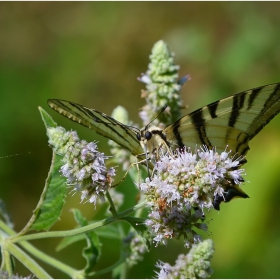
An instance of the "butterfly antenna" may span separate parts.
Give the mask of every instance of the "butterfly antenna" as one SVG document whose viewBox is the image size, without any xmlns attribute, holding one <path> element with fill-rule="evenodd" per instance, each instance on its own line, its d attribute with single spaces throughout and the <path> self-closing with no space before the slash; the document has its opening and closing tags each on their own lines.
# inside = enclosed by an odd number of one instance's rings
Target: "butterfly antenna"
<svg viewBox="0 0 280 280">
<path fill-rule="evenodd" d="M 155 118 L 150 121 L 146 126 L 145 129 L 147 129 L 152 122 L 156 119 L 165 111 L 168 106 L 166 103 L 165 107 L 164 105 L 158 114 L 157 114 Z"/>
</svg>

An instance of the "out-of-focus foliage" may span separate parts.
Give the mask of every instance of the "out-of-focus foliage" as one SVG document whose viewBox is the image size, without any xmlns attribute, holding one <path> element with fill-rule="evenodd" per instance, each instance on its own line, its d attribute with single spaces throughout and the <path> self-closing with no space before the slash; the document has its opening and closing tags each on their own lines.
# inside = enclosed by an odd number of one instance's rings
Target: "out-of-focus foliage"
<svg viewBox="0 0 280 280">
<path fill-rule="evenodd" d="M 280 81 L 280 31 L 279 2 L 168 2 L 107 3 L 83 2 L 5 2 L 0 2 L 0 156 L 19 155 L 0 159 L 0 196 L 4 200 L 18 231 L 27 222 L 41 193 L 51 160 L 51 150 L 48 146 L 44 128 L 37 107 L 43 105 L 60 125 L 78 130 L 80 137 L 90 141 L 99 140 L 100 148 L 109 153 L 107 141 L 90 131 L 70 122 L 49 109 L 46 103 L 47 98 L 59 98 L 73 101 L 109 114 L 118 104 L 127 108 L 133 120 L 139 122 L 138 110 L 145 103 L 140 97 L 140 91 L 143 85 L 136 80 L 147 68 L 150 51 L 154 43 L 162 38 L 175 53 L 175 63 L 181 66 L 181 76 L 190 74 L 192 78 L 182 90 L 183 98 L 189 108 L 186 113 L 208 103 L 246 89 Z M 209 227 L 213 235 L 216 250 L 213 261 L 214 278 L 278 278 L 280 274 L 279 262 L 280 254 L 280 224 L 278 219 L 280 192 L 279 174 L 280 170 L 280 117 L 276 117 L 252 142 L 246 166 L 248 184 L 243 187 L 251 198 L 246 200 L 236 200 L 228 204 L 221 205 L 221 213 L 213 212 Z M 157 259 L 173 264 L 177 255 L 182 252 L 182 244 L 174 242 L 166 247 L 154 248 L 142 263 L 133 268 L 129 277 L 138 278 L 150 278 Z M 91 204 L 77 205 L 80 198 L 69 196 L 61 220 L 54 228 L 72 228 L 76 225 L 68 208 L 79 207 L 86 217 L 97 219 L 101 209 L 94 210 Z M 60 240 L 45 240 L 37 245 L 50 254 L 69 262 L 79 268 L 84 266 L 84 259 L 74 258 L 69 249 L 56 253 L 51 250 Z M 135 190 L 130 191 L 131 180 L 119 187 L 126 195 L 127 203 L 133 205 L 136 199 Z M 110 253 L 112 262 L 118 258 L 118 252 L 109 252 L 111 247 L 120 245 L 106 238 L 103 244 L 104 256 Z M 101 257 L 99 268 L 108 266 L 108 259 Z M 58 272 L 54 271 L 49 273 L 56 277 L 65 277 Z M 81 248 L 76 244 L 78 253 Z"/>
</svg>

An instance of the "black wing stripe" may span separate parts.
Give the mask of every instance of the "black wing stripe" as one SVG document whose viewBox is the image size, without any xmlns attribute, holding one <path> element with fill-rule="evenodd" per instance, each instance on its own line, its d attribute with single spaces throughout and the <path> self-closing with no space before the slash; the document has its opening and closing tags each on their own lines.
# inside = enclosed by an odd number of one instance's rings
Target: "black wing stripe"
<svg viewBox="0 0 280 280">
<path fill-rule="evenodd" d="M 129 141 L 115 129 L 114 130 L 114 125 L 119 125 L 126 131 L 126 135 L 127 134 L 135 140 L 135 139 L 132 135 L 128 133 L 127 127 L 125 125 L 121 124 L 114 119 L 106 115 L 95 110 L 94 111 L 94 112 L 99 114 L 108 121 L 108 123 L 104 122 L 101 118 L 99 118 L 94 114 L 92 113 L 93 109 L 88 109 L 78 104 L 71 102 L 69 102 L 72 106 L 76 108 L 77 110 L 82 112 L 90 118 L 91 118 L 98 123 L 100 123 L 105 126 L 111 130 L 116 134 L 122 139 L 129 144 Z M 80 114 L 76 113 L 81 119 L 82 117 Z M 66 106 L 63 106 L 69 109 L 67 110 L 70 110 L 70 108 Z M 60 102 L 61 108 L 63 104 Z"/>
<path fill-rule="evenodd" d="M 233 98 L 233 102 L 232 111 L 229 119 L 228 126 L 233 127 L 238 119 L 238 118 L 240 114 L 240 109 L 242 109 L 244 105 L 244 101 L 247 93 L 246 92 L 242 92 L 242 93 L 234 95 Z"/>
<path fill-rule="evenodd" d="M 136 138 L 136 132 L 130 128 L 114 119 L 102 113 L 102 116 L 107 120 L 113 124 L 117 126 L 121 126 L 124 131 L 125 129 L 126 134 L 135 141 L 139 142 Z M 125 139 L 126 138 L 122 138 L 124 139 L 128 142 L 130 142 Z M 110 125 L 110 129 L 114 129 L 111 127 Z"/>
<path fill-rule="evenodd" d="M 243 132 L 240 132 L 237 138 L 237 143 L 239 143 L 236 147 L 235 151 L 234 152 L 240 155 L 246 155 L 246 154 L 249 150 L 250 149 L 248 145 L 249 137 L 250 136 Z"/>
<path fill-rule="evenodd" d="M 256 99 L 263 88 L 264 87 L 260 87 L 253 89 L 249 97 L 248 106 L 247 105 L 247 110 L 250 110 L 253 104 L 255 99 Z"/>
<path fill-rule="evenodd" d="M 182 138 L 179 131 L 180 126 L 180 122 L 176 122 L 173 126 L 172 130 L 176 139 L 178 147 L 181 148 L 182 148 L 186 145 L 183 142 Z"/>
<path fill-rule="evenodd" d="M 78 115 L 81 120 L 84 117 L 78 113 L 80 111 L 84 113 L 84 114 L 90 118 L 95 119 L 100 119 L 97 117 L 91 112 L 87 110 L 83 110 L 85 109 L 81 106 L 77 104 L 70 102 L 68 103 L 72 105 L 71 106 L 76 108 L 78 110 L 74 113 Z M 65 104 L 64 108 L 65 107 L 69 110 L 67 111 L 71 110 L 71 108 L 66 106 Z M 62 107 L 62 105 L 64 104 L 60 103 Z M 90 126 L 89 128 L 91 128 Z M 70 113 L 69 114 L 70 116 Z"/>
<path fill-rule="evenodd" d="M 112 125 L 111 123 L 107 123 L 103 121 L 103 120 L 99 118 L 95 115 L 89 110 L 87 110 L 83 107 L 81 106 L 77 106 L 75 105 L 76 108 L 79 109 L 89 116 L 92 116 L 93 120 L 97 122 L 98 123 L 100 123 L 111 130 L 112 131 L 119 137 L 128 143 L 129 143 L 127 139 L 122 136 L 115 128 L 114 130 L 114 124 Z M 102 117 L 104 117 L 103 113 L 102 115 L 101 113 Z M 98 120 L 100 121 L 97 121 Z"/>
<path fill-rule="evenodd" d="M 216 112 L 219 102 L 220 101 L 217 101 L 213 103 L 208 105 L 207 105 L 209 112 L 212 118 L 213 120 L 213 118 L 217 118 Z"/>
<path fill-rule="evenodd" d="M 280 84 L 276 84 L 274 89 L 266 100 L 265 105 L 264 103 L 263 108 L 261 111 L 256 117 L 252 123 L 252 128 L 256 127 L 256 129 L 255 129 L 249 133 L 250 135 L 250 139 L 251 139 L 262 130 L 264 126 L 270 122 L 280 111 Z"/>
<path fill-rule="evenodd" d="M 190 114 L 191 119 L 194 126 L 198 134 L 200 140 L 202 144 L 207 146 L 208 148 L 212 148 L 212 145 L 210 141 L 207 136 L 206 131 L 206 124 L 203 114 L 202 108 L 200 109 L 195 111 L 195 114 Z"/>
</svg>

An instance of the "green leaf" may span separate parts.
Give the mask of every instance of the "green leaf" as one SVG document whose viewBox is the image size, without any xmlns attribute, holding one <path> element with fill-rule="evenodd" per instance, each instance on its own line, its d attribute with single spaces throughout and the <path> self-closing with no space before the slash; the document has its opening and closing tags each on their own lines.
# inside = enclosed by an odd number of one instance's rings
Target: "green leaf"
<svg viewBox="0 0 280 280">
<path fill-rule="evenodd" d="M 102 245 L 99 239 L 97 234 L 93 231 L 84 234 L 85 240 L 86 238 L 87 245 L 88 246 L 83 249 L 83 255 L 85 258 L 87 263 L 84 269 L 85 273 L 87 273 L 92 269 L 99 259 L 101 254 L 101 245 Z M 82 216 L 81 212 L 77 209 L 73 209 L 74 217 L 77 223 L 82 227 L 82 226 L 86 226 L 88 225 L 88 221 Z"/>
<path fill-rule="evenodd" d="M 122 217 L 122 220 L 125 220 L 130 223 L 130 224 L 137 232 L 143 239 L 144 237 L 145 242 L 147 246 L 148 250 L 150 250 L 151 244 L 151 236 L 147 227 L 144 222 L 145 222 L 145 219 L 141 218 L 134 217 L 130 216 L 125 216 L 127 217 Z"/>
<path fill-rule="evenodd" d="M 88 225 L 88 221 L 85 219 L 80 211 L 81 210 L 75 209 L 70 210 L 73 212 L 75 220 L 79 226 L 84 227 L 82 226 L 86 226 Z"/>
<path fill-rule="evenodd" d="M 57 126 L 56 122 L 54 122 L 50 115 L 43 109 L 40 107 L 38 107 L 40 113 L 43 121 L 45 125 L 46 129 L 48 127 L 55 127 L 53 128 L 57 127 Z"/>
<path fill-rule="evenodd" d="M 71 236 L 65 238 L 60 242 L 56 248 L 56 251 L 58 251 L 62 250 L 67 247 L 76 242 L 81 241 L 79 240 L 83 240 L 86 238 L 81 234 L 77 235 Z"/>
<path fill-rule="evenodd" d="M 112 225 L 108 224 L 110 225 L 106 225 L 106 227 L 101 227 L 96 229 L 96 231 L 95 231 L 97 235 L 103 237 L 113 239 L 120 239 L 120 234 L 118 230 L 115 226 L 116 225 Z"/>
<path fill-rule="evenodd" d="M 62 157 L 53 153 L 53 158 L 52 163 L 44 189 L 39 202 L 36 208 L 33 212 L 32 223 L 30 229 L 39 230 L 47 230 L 58 220 L 65 202 L 66 190 L 66 178 L 62 177 L 60 173 L 61 163 Z"/>
<path fill-rule="evenodd" d="M 23 230 L 18 234 L 20 235 L 30 230 L 47 230 L 58 220 L 65 202 L 66 190 L 66 185 L 65 183 L 66 179 L 62 177 L 60 173 L 60 169 L 62 164 L 62 157 L 53 153 L 52 161 L 49 173 L 45 183 L 45 186 L 38 203 L 34 211 L 32 216 L 27 224 Z M 55 127 L 57 126 L 50 116 L 43 109 L 39 107 L 40 114 L 46 127 Z"/>
</svg>

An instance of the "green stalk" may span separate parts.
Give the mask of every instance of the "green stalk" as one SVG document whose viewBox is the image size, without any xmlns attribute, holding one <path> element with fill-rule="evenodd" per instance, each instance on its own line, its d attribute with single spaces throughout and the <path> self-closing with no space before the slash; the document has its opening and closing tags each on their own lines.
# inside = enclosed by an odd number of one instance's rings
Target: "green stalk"
<svg viewBox="0 0 280 280">
<path fill-rule="evenodd" d="M 84 278 L 83 271 L 77 270 L 61 262 L 39 250 L 33 246 L 29 243 L 25 241 L 24 241 L 19 244 L 31 254 L 37 258 L 63 272 L 68 275 L 72 278 L 77 278 L 79 279 Z"/>
<path fill-rule="evenodd" d="M 39 238 L 64 237 L 71 236 L 84 233 L 89 232 L 98 228 L 117 221 L 122 219 L 122 217 L 126 216 L 146 206 L 146 202 L 142 202 L 133 207 L 122 212 L 118 214 L 114 217 L 110 217 L 94 223 L 83 227 L 71 230 L 64 231 L 46 232 L 36 233 L 22 236 L 18 236 L 12 237 L 9 238 L 10 242 L 15 243 L 28 240 L 41 239 Z"/>
<path fill-rule="evenodd" d="M 27 268 L 38 278 L 41 279 L 51 279 L 52 277 L 37 263 L 31 258 L 23 251 L 17 246 L 8 241 L 8 239 L 7 238 L 5 244 L 3 244 L 4 250 L 6 250 L 10 253 L 16 258 Z"/>
<path fill-rule="evenodd" d="M 109 209 L 113 216 L 116 217 L 117 217 L 118 213 L 117 212 L 113 201 L 108 191 L 106 192 L 106 196 L 110 205 L 110 208 Z"/>
<path fill-rule="evenodd" d="M 6 251 L 2 245 L 1 247 L 2 260 L 1 267 L 1 271 L 5 271 L 9 274 L 7 275 L 10 276 L 14 273 L 13 272 L 11 258 L 10 254 L 7 250 Z"/>
</svg>

